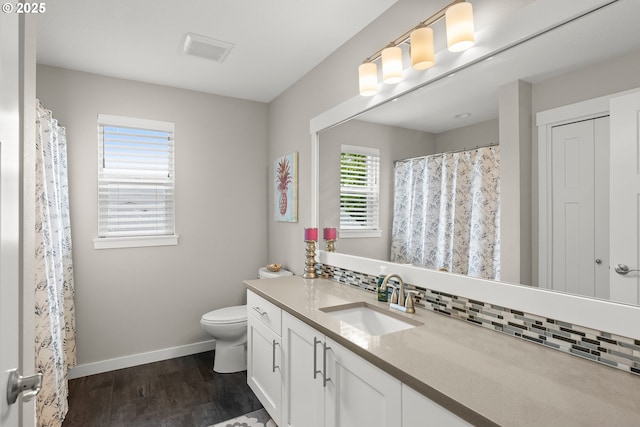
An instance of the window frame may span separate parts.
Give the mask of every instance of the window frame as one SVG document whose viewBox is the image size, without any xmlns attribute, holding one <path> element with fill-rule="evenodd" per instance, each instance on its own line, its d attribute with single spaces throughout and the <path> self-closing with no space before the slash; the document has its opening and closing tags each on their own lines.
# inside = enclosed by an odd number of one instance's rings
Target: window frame
<svg viewBox="0 0 640 427">
<path fill-rule="evenodd" d="M 381 159 L 380 150 L 376 148 L 344 144 L 342 144 L 340 150 L 340 177 L 339 200 L 339 228 L 338 230 L 340 238 L 372 238 L 381 237 L 382 233 L 380 226 L 380 165 Z M 367 206 L 367 216 L 374 218 L 375 224 L 368 227 L 358 228 L 343 228 L 344 226 L 342 215 L 342 200 L 344 195 L 342 182 L 344 177 L 343 172 L 342 158 L 344 153 L 351 154 L 362 155 L 373 158 L 376 170 L 372 172 L 375 174 L 373 187 L 375 190 L 375 203 L 372 207 Z M 367 167 L 367 174 L 371 173 Z"/>
<path fill-rule="evenodd" d="M 98 153 L 97 158 L 98 162 L 96 194 L 97 209 L 97 228 L 98 236 L 93 239 L 94 249 L 105 249 L 178 245 L 179 236 L 176 234 L 175 225 L 176 204 L 175 191 L 176 186 L 175 173 L 175 123 L 169 122 L 111 115 L 99 114 L 97 122 L 98 142 Z M 107 236 L 101 238 L 99 234 L 100 221 L 99 217 L 100 211 L 99 188 L 103 182 L 111 182 L 101 178 L 101 172 L 104 168 L 104 152 L 103 129 L 106 126 L 123 127 L 136 129 L 166 132 L 170 134 L 172 148 L 171 152 L 170 167 L 171 186 L 173 195 L 172 212 L 172 234 L 160 235 Z"/>
</svg>

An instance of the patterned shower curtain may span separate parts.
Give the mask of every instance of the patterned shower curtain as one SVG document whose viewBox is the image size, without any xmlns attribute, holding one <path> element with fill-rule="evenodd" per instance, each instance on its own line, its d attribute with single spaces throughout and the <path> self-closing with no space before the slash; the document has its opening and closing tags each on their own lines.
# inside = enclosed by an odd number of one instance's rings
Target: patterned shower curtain
<svg viewBox="0 0 640 427">
<path fill-rule="evenodd" d="M 404 160 L 396 163 L 394 205 L 391 251 L 391 262 L 405 263 L 482 278 L 500 280 L 500 188 L 499 145 L 466 151 L 440 154 Z"/>
<path fill-rule="evenodd" d="M 67 380 L 68 369 L 76 364 L 74 291 L 67 172 L 66 139 L 64 127 L 60 127 L 50 111 L 46 110 L 37 101 L 36 124 L 36 181 L 35 294 L 35 357 L 36 371 L 43 373 L 43 383 L 36 402 L 37 427 L 60 427 L 68 409 L 67 398 L 68 393 Z"/>
</svg>

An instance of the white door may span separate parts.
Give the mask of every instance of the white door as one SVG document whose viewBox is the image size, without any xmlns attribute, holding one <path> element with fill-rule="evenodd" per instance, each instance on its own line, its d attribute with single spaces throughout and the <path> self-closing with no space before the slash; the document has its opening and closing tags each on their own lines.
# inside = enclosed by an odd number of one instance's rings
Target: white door
<svg viewBox="0 0 640 427">
<path fill-rule="evenodd" d="M 281 426 L 286 427 L 324 427 L 324 398 L 323 375 L 323 350 L 324 336 L 306 324 L 284 312 L 282 325 L 284 358 L 283 365 L 285 367 Z"/>
<path fill-rule="evenodd" d="M 247 382 L 276 424 L 280 425 L 282 381 L 281 372 L 282 361 L 281 340 L 279 336 L 251 314 L 248 317 L 247 348 Z"/>
<path fill-rule="evenodd" d="M 633 304 L 640 304 L 640 273 L 636 270 L 640 269 L 640 258 L 638 248 L 640 238 L 640 92 L 612 99 L 610 112 L 611 124 L 611 257 L 610 284 L 611 300 Z M 631 271 L 625 274 L 625 269 Z"/>
<path fill-rule="evenodd" d="M 609 147 L 609 117 L 603 117 L 556 126 L 552 130 L 551 159 L 551 173 L 552 233 L 551 250 L 552 256 L 551 287 L 555 290 L 605 299 L 609 297 L 608 271 L 609 247 L 609 163 L 608 159 Z"/>
<path fill-rule="evenodd" d="M 19 258 L 20 254 L 19 186 L 20 181 L 19 170 L 20 163 L 19 152 L 20 125 L 19 104 L 19 39 L 18 15 L 1 13 L 0 18 L 0 427 L 17 427 L 19 423 L 18 415 L 20 410 L 20 404 L 9 405 L 7 401 L 7 382 L 10 370 L 18 368 L 20 354 L 19 341 Z"/>
<path fill-rule="evenodd" d="M 326 352 L 327 362 L 327 381 L 325 393 L 325 426 L 330 427 L 352 427 L 356 426 L 379 427 L 396 427 L 400 425 L 402 418 L 401 385 L 399 381 L 333 341 L 327 338 L 326 342 L 329 347 Z"/>
</svg>

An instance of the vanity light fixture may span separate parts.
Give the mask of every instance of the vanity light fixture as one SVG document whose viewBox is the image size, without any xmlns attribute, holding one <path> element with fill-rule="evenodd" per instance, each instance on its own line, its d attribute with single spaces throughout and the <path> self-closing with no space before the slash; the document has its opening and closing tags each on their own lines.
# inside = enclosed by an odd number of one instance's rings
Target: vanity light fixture
<svg viewBox="0 0 640 427">
<path fill-rule="evenodd" d="M 381 52 L 382 63 L 383 81 L 388 84 L 394 84 L 399 82 L 402 80 L 403 76 L 402 49 L 397 46 L 389 46 Z"/>
<path fill-rule="evenodd" d="M 360 94 L 364 96 L 372 96 L 376 94 L 378 90 L 378 76 L 377 65 L 373 62 L 365 62 L 359 66 L 359 82 Z"/>
<path fill-rule="evenodd" d="M 459 52 L 467 49 L 475 43 L 472 4 L 464 0 L 455 0 L 450 3 L 366 59 L 359 67 L 359 82 L 360 94 L 364 96 L 372 96 L 378 93 L 378 70 L 375 62 L 380 58 L 382 65 L 382 79 L 384 83 L 391 84 L 400 82 L 403 76 L 402 50 L 400 45 L 409 44 L 412 67 L 416 70 L 425 70 L 435 65 L 435 57 L 433 29 L 429 27 L 445 17 L 448 49 L 452 52 Z"/>
<path fill-rule="evenodd" d="M 448 8 L 445 14 L 448 50 L 452 52 L 461 52 L 471 47 L 475 43 L 474 28 L 472 5 L 466 2 L 459 3 Z"/>
<path fill-rule="evenodd" d="M 435 64 L 435 58 L 433 34 L 433 29 L 429 27 L 421 27 L 412 31 L 410 37 L 410 52 L 413 68 L 416 70 L 425 70 L 431 67 Z"/>
</svg>

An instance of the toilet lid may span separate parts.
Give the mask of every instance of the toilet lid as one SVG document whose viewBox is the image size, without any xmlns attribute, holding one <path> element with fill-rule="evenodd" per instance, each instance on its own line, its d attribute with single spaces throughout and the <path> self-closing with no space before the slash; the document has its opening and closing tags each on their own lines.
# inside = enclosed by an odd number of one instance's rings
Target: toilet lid
<svg viewBox="0 0 640 427">
<path fill-rule="evenodd" d="M 246 322 L 247 320 L 247 309 L 245 304 L 241 306 L 235 306 L 223 308 L 211 311 L 202 316 L 202 322 L 212 324 L 226 324 Z"/>
<path fill-rule="evenodd" d="M 277 272 L 273 272 L 269 271 L 266 267 L 261 267 L 260 269 L 259 267 L 258 278 L 262 279 L 275 278 L 276 278 L 288 276 L 292 276 L 293 274 L 292 272 L 285 269 L 281 269 Z"/>
</svg>

